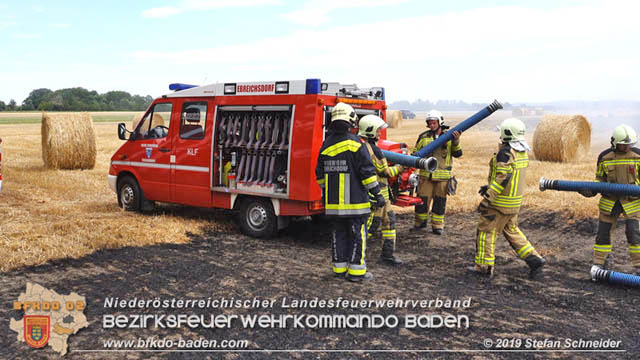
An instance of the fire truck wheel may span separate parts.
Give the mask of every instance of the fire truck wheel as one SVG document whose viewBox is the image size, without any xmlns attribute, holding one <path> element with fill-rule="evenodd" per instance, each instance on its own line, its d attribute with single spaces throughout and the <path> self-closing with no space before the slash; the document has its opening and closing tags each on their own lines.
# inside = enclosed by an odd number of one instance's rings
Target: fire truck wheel
<svg viewBox="0 0 640 360">
<path fill-rule="evenodd" d="M 250 236 L 260 238 L 267 238 L 273 236 L 277 230 L 277 220 L 271 203 L 262 199 L 249 198 L 244 200 L 241 206 L 239 216 L 239 222 L 243 233 Z"/>
<path fill-rule="evenodd" d="M 125 176 L 119 181 L 118 196 L 118 201 L 120 205 L 124 210 L 131 211 L 139 211 L 141 207 L 141 192 L 138 184 L 136 180 L 129 176 Z"/>
</svg>

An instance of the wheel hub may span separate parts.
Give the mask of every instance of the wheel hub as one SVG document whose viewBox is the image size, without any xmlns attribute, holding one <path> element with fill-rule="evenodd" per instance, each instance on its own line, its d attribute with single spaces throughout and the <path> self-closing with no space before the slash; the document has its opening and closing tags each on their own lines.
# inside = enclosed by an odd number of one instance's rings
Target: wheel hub
<svg viewBox="0 0 640 360">
<path fill-rule="evenodd" d="M 257 206 L 250 209 L 248 219 L 249 224 L 254 230 L 258 230 L 265 226 L 267 218 L 267 212 L 263 207 Z"/>
<path fill-rule="evenodd" d="M 121 199 L 124 205 L 130 205 L 132 202 L 134 198 L 134 194 L 133 189 L 129 186 L 124 186 L 121 191 Z"/>
</svg>

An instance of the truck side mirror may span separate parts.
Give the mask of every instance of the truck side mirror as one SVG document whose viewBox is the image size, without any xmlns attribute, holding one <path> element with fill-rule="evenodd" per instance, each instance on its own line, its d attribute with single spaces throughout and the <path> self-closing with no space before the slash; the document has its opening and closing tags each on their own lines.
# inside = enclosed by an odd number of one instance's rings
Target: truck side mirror
<svg viewBox="0 0 640 360">
<path fill-rule="evenodd" d="M 127 140 L 126 134 L 127 132 L 125 123 L 119 123 L 118 126 L 118 136 L 120 140 Z"/>
</svg>

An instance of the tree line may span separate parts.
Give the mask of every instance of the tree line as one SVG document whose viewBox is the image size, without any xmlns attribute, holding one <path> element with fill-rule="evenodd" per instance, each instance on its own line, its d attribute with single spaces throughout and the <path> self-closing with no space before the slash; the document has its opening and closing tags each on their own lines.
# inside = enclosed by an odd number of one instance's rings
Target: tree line
<svg viewBox="0 0 640 360">
<path fill-rule="evenodd" d="M 110 91 L 100 95 L 97 91 L 92 91 L 79 87 L 73 88 L 61 89 L 53 91 L 49 89 L 45 88 L 36 89 L 30 92 L 29 96 L 19 105 L 12 98 L 7 104 L 0 100 L 0 111 L 32 111 L 36 110 L 59 111 L 145 111 L 154 99 L 149 95 L 144 96 L 136 95 L 132 95 L 124 91 Z"/>
</svg>

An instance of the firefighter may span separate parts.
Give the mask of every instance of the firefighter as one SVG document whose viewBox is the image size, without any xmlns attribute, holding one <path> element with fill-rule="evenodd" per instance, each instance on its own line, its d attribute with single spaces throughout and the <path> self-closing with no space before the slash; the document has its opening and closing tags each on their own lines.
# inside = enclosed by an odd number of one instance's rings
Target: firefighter
<svg viewBox="0 0 640 360">
<path fill-rule="evenodd" d="M 384 129 L 388 126 L 386 122 L 376 115 L 366 115 L 359 120 L 359 135 L 363 140 L 377 174 L 377 178 L 382 194 L 386 201 L 385 206 L 374 210 L 370 215 L 367 222 L 368 232 L 368 238 L 372 241 L 377 234 L 378 228 L 382 225 L 381 233 L 383 241 L 382 248 L 381 259 L 384 263 L 392 265 L 400 265 L 404 263 L 399 259 L 394 256 L 396 240 L 396 228 L 395 230 L 396 219 L 395 214 L 391 207 L 390 194 L 390 188 L 388 185 L 388 178 L 396 176 L 403 171 L 403 167 L 400 165 L 389 167 L 387 161 L 382 152 L 377 146 L 377 142 L 380 135 L 380 131 Z"/>
<path fill-rule="evenodd" d="M 444 228 L 444 218 L 446 206 L 447 187 L 449 182 L 452 177 L 452 157 L 459 158 L 462 154 L 462 150 L 459 142 L 460 132 L 456 131 L 453 134 L 453 140 L 448 142 L 428 156 L 434 156 L 438 161 L 438 169 L 432 173 L 421 169 L 419 172 L 419 179 L 417 191 L 419 196 L 422 200 L 422 204 L 415 206 L 415 222 L 413 230 L 415 231 L 426 228 L 430 216 L 431 218 L 432 232 L 437 235 L 442 235 Z M 421 149 L 429 144 L 439 137 L 443 135 L 449 127 L 444 124 L 444 118 L 441 112 L 436 110 L 432 110 L 427 113 L 426 122 L 428 130 L 420 134 L 415 145 L 413 155 Z"/>
<path fill-rule="evenodd" d="M 476 234 L 476 248 L 475 265 L 468 269 L 474 272 L 492 277 L 495 262 L 494 251 L 495 239 L 502 232 L 518 257 L 524 260 L 530 268 L 530 278 L 535 277 L 542 269 L 546 262 L 544 258 L 540 256 L 518 227 L 518 214 L 521 206 L 526 185 L 526 170 L 529 164 L 527 152 L 530 148 L 525 140 L 525 124 L 517 118 L 510 118 L 503 121 L 499 127 L 501 144 L 498 153 L 493 156 L 489 164 L 490 168 L 488 180 L 488 184 L 481 187 L 479 193 L 484 197 L 478 208 L 480 219 Z"/>
<path fill-rule="evenodd" d="M 635 269 L 635 274 L 640 276 L 640 198 L 603 193 L 599 203 L 599 223 L 594 246 L 593 261 L 595 265 L 601 268 L 606 268 L 608 264 L 607 258 L 612 249 L 611 236 L 616 226 L 617 220 L 620 215 L 625 217 L 625 229 L 632 264 Z M 597 161 L 596 181 L 620 184 L 627 184 L 640 185 L 640 149 L 633 147 L 637 142 L 637 134 L 632 128 L 626 125 L 620 125 L 614 129 L 611 139 L 611 147 L 600 154 Z M 579 192 L 584 196 L 591 197 L 597 194 L 586 189 Z"/>
<path fill-rule="evenodd" d="M 377 208 L 384 208 L 386 201 L 381 193 L 376 174 L 367 149 L 350 130 L 356 127 L 357 115 L 352 107 L 344 103 L 339 103 L 333 108 L 327 136 L 321 147 L 316 169 L 316 179 L 323 192 L 325 212 L 332 224 L 332 249 L 333 271 L 337 277 L 346 277 L 349 281 L 357 282 L 373 279 L 372 273 L 367 272 L 365 257 L 367 232 L 366 224 L 370 211 L 369 193 L 373 194 Z"/>
</svg>

